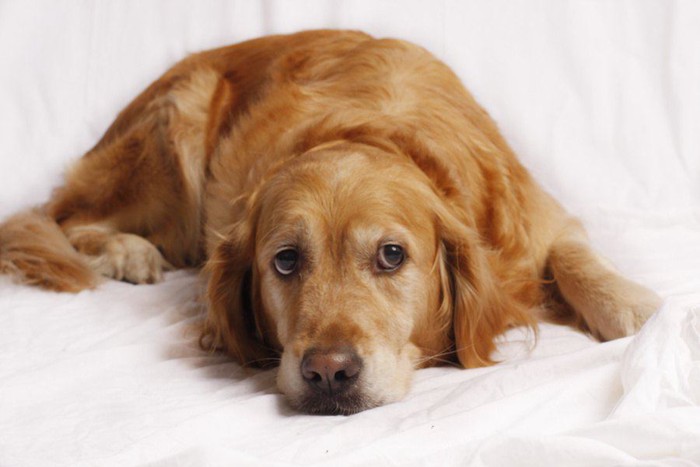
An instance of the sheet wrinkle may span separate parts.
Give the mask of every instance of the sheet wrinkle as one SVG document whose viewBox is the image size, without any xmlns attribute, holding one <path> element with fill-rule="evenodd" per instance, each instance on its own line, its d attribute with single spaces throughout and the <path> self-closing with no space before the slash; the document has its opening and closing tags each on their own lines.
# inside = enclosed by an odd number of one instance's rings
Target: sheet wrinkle
<svg viewBox="0 0 700 467">
<path fill-rule="evenodd" d="M 625 394 L 610 418 L 615 418 L 680 406 L 696 406 L 700 388 L 692 386 L 690 376 L 700 368 L 700 346 L 693 343 L 700 340 L 700 335 L 696 327 L 698 320 L 697 310 L 686 308 L 670 299 L 663 307 L 638 334 L 628 348 L 623 359 L 621 373 Z"/>
</svg>

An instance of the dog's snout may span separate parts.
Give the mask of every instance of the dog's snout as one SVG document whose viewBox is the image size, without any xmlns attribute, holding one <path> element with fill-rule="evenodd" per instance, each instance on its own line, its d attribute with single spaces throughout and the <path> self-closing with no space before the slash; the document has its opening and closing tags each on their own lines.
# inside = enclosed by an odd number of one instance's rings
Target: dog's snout
<svg viewBox="0 0 700 467">
<path fill-rule="evenodd" d="M 362 361 L 354 350 L 347 348 L 334 348 L 323 351 L 319 350 L 307 351 L 301 363 L 301 372 L 305 381 L 314 388 L 331 396 L 342 392 L 352 386 L 359 377 L 362 367 Z"/>
</svg>

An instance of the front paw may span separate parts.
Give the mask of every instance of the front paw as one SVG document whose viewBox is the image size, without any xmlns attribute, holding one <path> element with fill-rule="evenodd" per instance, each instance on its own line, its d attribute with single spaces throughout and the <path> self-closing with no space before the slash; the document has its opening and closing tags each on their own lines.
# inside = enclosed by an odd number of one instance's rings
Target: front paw
<svg viewBox="0 0 700 467">
<path fill-rule="evenodd" d="M 137 284 L 161 282 L 162 278 L 162 271 L 173 269 L 154 245 L 142 237 L 133 234 L 119 233 L 108 238 L 101 255 L 92 257 L 91 262 L 94 269 L 101 274 L 115 279 Z"/>
<path fill-rule="evenodd" d="M 657 294 L 646 288 L 630 281 L 625 280 L 623 284 L 618 284 L 615 291 L 604 306 L 605 310 L 601 315 L 602 319 L 595 323 L 595 327 L 589 325 L 593 333 L 602 340 L 611 340 L 636 334 L 651 316 L 660 308 L 662 301 Z"/>
</svg>

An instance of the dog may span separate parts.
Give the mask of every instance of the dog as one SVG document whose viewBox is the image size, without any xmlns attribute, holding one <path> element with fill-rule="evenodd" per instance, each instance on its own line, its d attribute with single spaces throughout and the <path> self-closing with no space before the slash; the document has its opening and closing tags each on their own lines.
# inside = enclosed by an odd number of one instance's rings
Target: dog
<svg viewBox="0 0 700 467">
<path fill-rule="evenodd" d="M 582 225 L 540 188 L 516 158 L 491 119 L 448 67 L 421 47 L 399 40 L 374 38 L 361 32 L 323 30 L 265 37 L 189 56 L 156 80 L 120 113 L 99 142 L 67 172 L 64 183 L 44 206 L 10 217 L 0 228 L 0 271 L 28 284 L 71 293 L 97 286 L 103 276 L 137 284 L 159 282 L 164 270 L 200 266 L 206 286 L 207 312 L 200 341 L 207 350 L 223 350 L 242 365 L 278 366 L 278 386 L 294 408 L 311 414 L 350 414 L 399 400 L 408 392 L 413 369 L 447 363 L 469 368 L 492 364 L 495 339 L 510 327 L 525 326 L 536 332 L 538 320 L 564 321 L 604 341 L 634 334 L 660 305 L 657 294 L 622 277 L 589 247 Z"/>
</svg>

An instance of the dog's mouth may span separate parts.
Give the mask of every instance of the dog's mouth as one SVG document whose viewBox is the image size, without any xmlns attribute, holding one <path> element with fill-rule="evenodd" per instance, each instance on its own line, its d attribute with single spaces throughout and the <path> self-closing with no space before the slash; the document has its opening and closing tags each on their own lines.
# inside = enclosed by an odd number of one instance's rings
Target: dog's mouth
<svg viewBox="0 0 700 467">
<path fill-rule="evenodd" d="M 308 414 L 331 415 L 350 415 L 399 400 L 408 392 L 414 368 L 413 364 L 418 348 L 411 344 L 404 346 L 403 350 L 397 354 L 391 349 L 363 344 L 372 350 L 360 354 L 356 347 L 342 343 L 332 346 L 314 346 L 302 352 L 298 358 L 293 351 L 283 352 L 277 378 L 278 388 L 285 394 L 290 405 L 295 409 Z"/>
<path fill-rule="evenodd" d="M 372 408 L 376 407 L 380 404 L 364 394 L 359 389 L 349 390 L 336 394 L 318 391 L 310 389 L 296 401 L 292 402 L 295 407 L 301 411 L 309 414 L 320 415 L 351 415 Z"/>
</svg>

